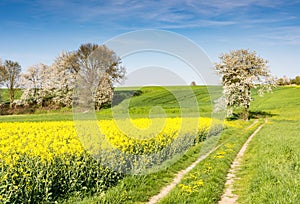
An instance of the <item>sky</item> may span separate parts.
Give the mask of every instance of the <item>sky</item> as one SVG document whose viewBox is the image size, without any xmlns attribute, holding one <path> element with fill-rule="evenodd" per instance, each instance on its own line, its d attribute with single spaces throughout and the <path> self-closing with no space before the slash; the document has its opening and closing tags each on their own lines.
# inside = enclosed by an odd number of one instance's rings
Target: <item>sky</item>
<svg viewBox="0 0 300 204">
<path fill-rule="evenodd" d="M 0 0 L 0 57 L 3 61 L 7 59 L 18 61 L 24 71 L 30 66 L 40 63 L 51 64 L 61 51 L 70 51 L 75 50 L 82 44 L 87 42 L 102 44 L 125 33 L 145 29 L 156 29 L 174 32 L 189 39 L 198 45 L 205 52 L 212 62 L 219 62 L 218 56 L 222 53 L 226 53 L 235 49 L 245 49 L 254 50 L 262 57 L 268 60 L 271 72 L 278 77 L 286 76 L 293 77 L 300 74 L 300 0 L 285 1 L 281 0 L 239 0 L 229 1 L 219 0 L 158 0 L 149 1 L 127 0 L 115 0 L 110 1 L 98 0 L 87 0 L 83 1 L 73 0 Z M 140 60 L 145 57 L 137 57 L 123 60 L 129 74 L 137 63 L 133 60 Z M 192 72 L 183 77 L 186 83 L 193 80 Z M 174 61 L 168 65 L 176 67 L 183 66 L 181 62 L 174 66 Z"/>
</svg>

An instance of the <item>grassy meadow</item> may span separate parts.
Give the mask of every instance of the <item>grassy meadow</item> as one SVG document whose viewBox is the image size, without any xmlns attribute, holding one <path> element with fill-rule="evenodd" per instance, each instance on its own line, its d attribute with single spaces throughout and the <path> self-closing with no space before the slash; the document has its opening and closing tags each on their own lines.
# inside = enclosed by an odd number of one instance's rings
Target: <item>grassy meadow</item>
<svg viewBox="0 0 300 204">
<path fill-rule="evenodd" d="M 299 200 L 300 158 L 300 140 L 299 136 L 300 120 L 300 87 L 278 87 L 273 92 L 267 94 L 263 97 L 259 97 L 254 93 L 254 100 L 251 105 L 251 119 L 247 122 L 235 119 L 226 122 L 222 125 L 224 129 L 217 137 L 206 137 L 209 131 L 201 129 L 201 125 L 187 129 L 183 141 L 198 137 L 193 145 L 177 158 L 170 159 L 160 171 L 144 175 L 126 175 L 115 172 L 101 166 L 85 151 L 76 137 L 76 133 L 72 124 L 73 115 L 70 109 L 48 112 L 38 111 L 34 114 L 0 116 L 0 146 L 2 166 L 0 170 L 0 202 L 6 203 L 17 202 L 52 202 L 57 201 L 61 203 L 144 203 L 159 192 L 164 186 L 171 182 L 177 173 L 192 164 L 205 150 L 205 145 L 209 144 L 220 145 L 218 149 L 201 162 L 190 172 L 181 181 L 160 203 L 217 203 L 223 192 L 226 175 L 239 149 L 255 129 L 264 122 L 263 118 L 268 116 L 268 122 L 259 133 L 255 136 L 247 150 L 242 165 L 242 169 L 238 174 L 241 179 L 234 184 L 240 203 L 295 203 Z M 142 142 L 119 135 L 117 141 L 112 136 L 112 142 L 115 146 L 123 151 L 138 154 L 159 150 L 176 139 L 176 131 L 177 118 L 183 116 L 190 120 L 201 117 L 203 121 L 208 121 L 206 118 L 211 116 L 212 102 L 219 94 L 222 87 L 210 87 L 209 91 L 214 94 L 211 98 L 206 87 L 200 86 L 188 87 L 144 87 L 139 90 L 133 87 L 121 88 L 116 89 L 112 107 L 96 112 L 96 116 L 99 121 L 107 121 L 107 132 L 115 136 L 116 132 L 109 129 L 115 126 L 109 122 L 116 115 L 121 118 L 128 113 L 139 128 L 149 128 L 149 117 L 155 123 L 159 124 L 160 117 L 168 117 L 170 126 L 162 136 L 147 142 Z M 192 110 L 189 103 L 193 103 L 195 95 L 199 112 Z M 253 123 L 254 119 L 259 119 L 258 123 L 254 126 L 247 128 Z M 163 111 L 157 107 L 162 107 Z"/>
<path fill-rule="evenodd" d="M 240 197 L 238 202 L 243 203 L 298 203 L 300 199 L 300 122 L 300 87 L 285 87 L 276 89 L 273 94 L 268 94 L 263 98 L 257 98 L 252 105 L 252 109 L 256 111 L 261 110 L 272 114 L 272 117 L 269 117 L 269 122 L 253 140 L 250 144 L 243 160 L 242 170 L 239 173 L 240 180 L 235 186 Z"/>
</svg>

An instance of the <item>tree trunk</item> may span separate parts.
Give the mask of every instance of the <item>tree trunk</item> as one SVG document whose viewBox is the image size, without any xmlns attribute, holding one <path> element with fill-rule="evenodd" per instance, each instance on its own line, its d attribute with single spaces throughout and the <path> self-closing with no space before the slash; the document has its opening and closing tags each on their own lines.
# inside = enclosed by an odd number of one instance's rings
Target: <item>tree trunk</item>
<svg viewBox="0 0 300 204">
<path fill-rule="evenodd" d="M 249 117 L 249 105 L 248 104 L 246 105 L 245 106 L 244 112 L 243 117 L 244 115 L 243 119 L 246 121 L 248 121 Z"/>
<path fill-rule="evenodd" d="M 247 96 L 245 96 L 249 98 L 244 106 L 245 107 L 244 112 L 244 118 L 242 118 L 246 121 L 250 120 L 249 119 L 249 112 L 250 104 L 251 98 L 250 100 L 251 96 L 251 88 L 248 84 L 247 87 Z"/>
<path fill-rule="evenodd" d="M 10 103 L 10 107 L 11 109 L 13 104 L 14 98 L 14 90 L 10 89 L 9 91 Z"/>
</svg>

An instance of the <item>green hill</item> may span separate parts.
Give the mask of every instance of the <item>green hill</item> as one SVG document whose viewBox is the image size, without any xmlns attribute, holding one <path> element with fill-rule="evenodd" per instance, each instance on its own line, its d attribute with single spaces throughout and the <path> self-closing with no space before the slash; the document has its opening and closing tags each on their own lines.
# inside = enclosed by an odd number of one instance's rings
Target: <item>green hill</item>
<svg viewBox="0 0 300 204">
<path fill-rule="evenodd" d="M 180 86 L 160 87 L 152 86 L 139 89 L 135 87 L 120 87 L 115 90 L 112 108 L 105 108 L 96 113 L 98 119 L 107 119 L 112 118 L 112 110 L 115 116 L 126 117 L 123 115 L 129 112 L 130 116 L 135 118 L 142 117 L 159 117 L 165 114 L 169 117 L 180 117 L 183 112 L 185 116 L 199 116 L 210 116 L 212 108 L 212 102 L 216 97 L 220 96 L 221 88 L 222 87 L 214 86 L 209 87 L 210 95 L 206 86 Z M 294 114 L 296 110 L 291 112 L 290 109 L 296 105 L 300 104 L 299 98 L 295 91 L 300 91 L 300 87 L 278 87 L 271 93 L 265 94 L 265 97 L 260 97 L 253 93 L 254 100 L 251 105 L 251 111 L 255 113 L 267 113 L 277 115 L 279 112 L 285 115 Z M 73 120 L 72 109 L 63 109 L 58 111 L 51 111 L 48 113 L 44 113 L 47 111 L 37 111 L 36 114 L 24 115 L 20 115 L 0 116 L 0 121 L 45 121 L 68 120 Z M 3 98 L 7 103 L 8 99 L 7 90 L 3 89 Z M 195 103 L 199 107 L 199 112 L 195 108 Z M 197 100 L 197 103 L 193 100 L 195 96 Z M 18 98 L 21 94 L 21 91 L 18 92 Z"/>
<path fill-rule="evenodd" d="M 179 86 L 157 87 L 153 86 L 151 87 L 142 87 L 138 92 L 140 95 L 126 98 L 125 97 L 123 101 L 115 103 L 115 99 L 126 92 L 129 92 L 128 88 L 120 88 L 116 89 L 115 94 L 113 101 L 113 108 L 111 109 L 104 110 L 98 114 L 99 117 L 109 115 L 112 110 L 115 111 L 116 115 L 123 115 L 129 112 L 130 116 L 135 117 L 148 117 L 150 113 L 154 117 L 159 117 L 165 114 L 169 117 L 192 116 L 210 116 L 211 111 L 213 107 L 211 101 L 215 100 L 220 95 L 221 91 L 221 87 L 215 87 L 211 86 L 207 88 L 208 87 L 202 86 Z M 132 95 L 138 91 L 134 88 L 130 89 Z"/>
<path fill-rule="evenodd" d="M 126 117 L 126 115 L 129 111 L 130 116 L 135 118 L 142 117 L 162 117 L 160 116 L 175 117 L 186 116 L 193 117 L 206 116 L 210 116 L 212 108 L 212 103 L 210 103 L 220 95 L 221 91 L 221 87 L 215 86 L 206 87 L 204 86 L 175 86 L 163 87 L 153 86 L 151 87 L 144 87 L 140 89 L 133 87 L 122 87 L 116 88 L 112 104 L 112 108 L 105 108 L 96 113 L 98 119 L 108 119 L 114 117 Z M 36 111 L 36 114 L 22 115 L 0 116 L 0 121 L 45 121 L 68 120 L 73 120 L 72 109 L 63 109 L 58 111 L 50 111 L 50 113 L 45 113 L 45 111 Z M 5 101 L 7 96 L 4 95 Z"/>
</svg>

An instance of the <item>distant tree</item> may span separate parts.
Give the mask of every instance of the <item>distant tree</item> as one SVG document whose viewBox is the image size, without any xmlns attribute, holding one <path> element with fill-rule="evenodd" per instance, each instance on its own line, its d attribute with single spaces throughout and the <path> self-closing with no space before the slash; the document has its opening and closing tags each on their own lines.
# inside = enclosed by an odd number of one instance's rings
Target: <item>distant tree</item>
<svg viewBox="0 0 300 204">
<path fill-rule="evenodd" d="M 290 80 L 292 81 L 292 84 L 300 85 L 300 76 L 296 76 L 295 79 Z"/>
<path fill-rule="evenodd" d="M 249 110 L 251 99 L 251 89 L 253 88 L 258 89 L 258 93 L 261 95 L 266 91 L 270 91 L 274 83 L 274 79 L 271 75 L 267 66 L 267 61 L 260 57 L 256 55 L 256 52 L 250 52 L 247 50 L 242 49 L 240 50 L 234 50 L 227 54 L 223 54 L 218 58 L 222 61 L 215 65 L 217 72 L 222 75 L 222 80 L 224 91 L 224 101 L 227 108 L 227 114 L 231 115 L 234 108 L 239 107 L 243 107 L 243 119 L 248 121 L 249 115 Z"/>
<path fill-rule="evenodd" d="M 196 82 L 194 81 L 192 81 L 190 85 L 192 86 L 196 86 Z"/>
<path fill-rule="evenodd" d="M 18 62 L 10 61 L 12 60 L 5 60 L 2 70 L 2 75 L 4 83 L 8 89 L 9 95 L 10 104 L 10 108 L 12 107 L 15 96 L 16 89 L 18 88 L 19 84 L 19 80 L 21 71 L 21 67 Z"/>
<path fill-rule="evenodd" d="M 282 76 L 284 77 L 278 79 L 277 81 L 277 85 L 281 86 L 290 85 L 291 84 L 291 80 L 286 76 Z"/>
<path fill-rule="evenodd" d="M 291 79 L 291 84 L 296 84 L 296 83 L 295 79 Z"/>
<path fill-rule="evenodd" d="M 278 78 L 277 81 L 277 85 L 282 86 L 284 86 L 285 85 L 284 80 L 283 78 Z"/>
</svg>

